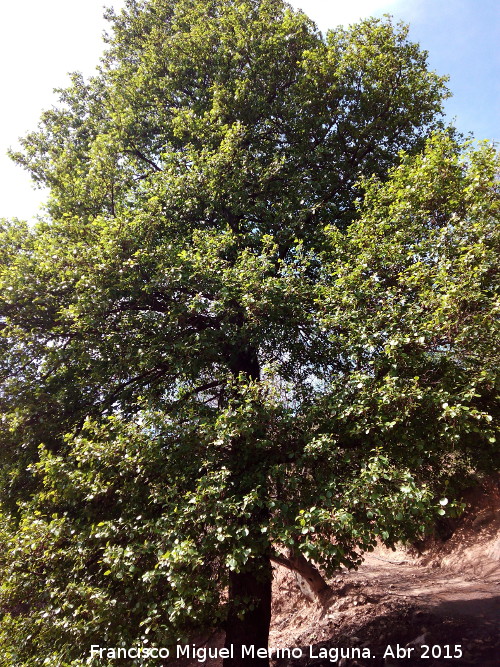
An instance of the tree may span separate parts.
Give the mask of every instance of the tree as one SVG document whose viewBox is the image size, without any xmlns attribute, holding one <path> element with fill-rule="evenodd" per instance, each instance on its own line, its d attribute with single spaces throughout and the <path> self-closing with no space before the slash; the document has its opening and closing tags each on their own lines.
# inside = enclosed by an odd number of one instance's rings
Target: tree
<svg viewBox="0 0 500 667">
<path fill-rule="evenodd" d="M 486 459 L 492 430 L 474 434 L 471 426 L 488 422 L 494 364 L 490 337 L 482 333 L 491 364 L 476 358 L 477 382 L 466 391 L 465 374 L 474 357 L 455 344 L 459 332 L 428 344 L 440 308 L 460 331 L 463 315 L 442 272 L 442 302 L 429 279 L 438 266 L 453 273 L 467 255 L 485 282 L 470 282 L 486 317 L 491 317 L 491 218 L 494 214 L 491 156 L 486 150 L 464 167 L 453 139 L 436 140 L 424 155 L 442 165 L 411 197 L 405 184 L 427 172 L 418 156 L 431 132 L 438 128 L 445 81 L 427 69 L 425 55 L 389 20 L 371 20 L 321 36 L 307 18 L 278 1 L 131 1 L 120 15 L 109 15 L 114 28 L 99 73 L 87 83 L 75 74 L 71 88 L 61 92 L 61 106 L 44 114 L 38 131 L 27 136 L 16 159 L 52 191 L 45 218 L 33 230 L 17 222 L 4 225 L 2 237 L 2 327 L 4 500 L 3 633 L 11 663 L 30 665 L 41 659 L 83 665 L 82 648 L 104 637 L 108 645 L 168 645 L 202 627 L 224 626 L 227 644 L 268 646 L 272 560 L 315 576 L 310 560 L 326 571 L 356 564 L 378 536 L 387 544 L 415 536 L 436 512 L 440 478 L 462 463 L 462 434 L 471 448 L 475 437 Z M 457 255 L 429 250 L 441 228 Z M 363 274 L 357 262 L 371 251 L 371 261 L 387 262 L 379 280 L 371 263 Z M 354 222 L 363 176 L 368 193 L 360 222 Z M 394 332 L 404 311 L 407 341 Z M 482 314 L 469 313 L 470 330 L 477 331 Z M 437 421 L 422 425 L 419 410 L 424 408 Z M 383 296 L 394 279 L 395 301 Z M 428 317 L 421 301 L 434 294 Z M 477 235 L 468 239 L 470 221 L 477 221 Z M 233 667 L 244 663 L 237 655 L 224 663 Z M 489 172 L 474 168 L 482 159 Z"/>
</svg>

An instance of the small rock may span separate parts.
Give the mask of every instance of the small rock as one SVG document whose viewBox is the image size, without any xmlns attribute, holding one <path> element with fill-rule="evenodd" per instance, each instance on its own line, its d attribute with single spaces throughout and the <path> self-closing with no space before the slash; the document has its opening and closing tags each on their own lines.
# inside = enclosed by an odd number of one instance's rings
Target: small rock
<svg viewBox="0 0 500 667">
<path fill-rule="evenodd" d="M 405 648 L 421 648 L 421 646 L 427 642 L 428 633 L 424 631 L 424 633 L 420 635 L 413 640 L 406 644 Z"/>
</svg>

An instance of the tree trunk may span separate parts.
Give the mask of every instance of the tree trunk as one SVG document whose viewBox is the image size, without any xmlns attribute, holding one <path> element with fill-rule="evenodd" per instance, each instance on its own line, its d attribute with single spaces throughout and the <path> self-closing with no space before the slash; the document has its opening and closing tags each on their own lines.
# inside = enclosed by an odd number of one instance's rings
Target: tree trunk
<svg viewBox="0 0 500 667">
<path fill-rule="evenodd" d="M 223 667 L 269 667 L 269 660 L 267 656 L 271 613 L 272 585 L 272 569 L 268 553 L 250 560 L 242 572 L 230 572 L 229 577 L 228 604 L 228 616 L 226 622 L 225 648 L 230 649 L 230 657 L 223 660 Z M 254 451 L 253 439 L 238 437 L 232 441 L 233 457 L 232 465 L 234 492 L 242 497 L 254 488 L 255 480 L 261 477 L 261 461 L 258 452 Z M 236 379 L 242 374 L 250 380 L 258 382 L 260 378 L 260 369 L 257 352 L 251 345 L 242 343 L 229 351 L 228 365 Z M 266 525 L 268 521 L 268 510 L 261 507 L 250 519 L 244 519 L 248 527 Z M 258 649 L 264 649 L 265 657 L 257 656 Z M 266 433 L 263 429 L 262 436 Z M 253 438 L 257 437 L 256 431 Z"/>
<path fill-rule="evenodd" d="M 258 657 L 256 649 L 268 649 L 269 632 L 271 617 L 272 572 L 270 561 L 267 557 L 262 557 L 261 561 L 251 560 L 244 572 L 231 572 L 229 580 L 229 610 L 226 625 L 225 648 L 232 649 L 233 657 L 223 659 L 223 667 L 269 667 L 269 657 Z M 244 603 L 250 599 L 250 608 Z M 247 647 L 251 652 L 245 652 L 243 647 Z"/>
<path fill-rule="evenodd" d="M 289 549 L 287 556 L 278 555 L 272 558 L 277 563 L 291 570 L 295 574 L 298 586 L 305 597 L 312 601 L 317 600 L 322 601 L 329 596 L 331 589 L 317 568 L 309 561 L 305 558 L 301 552 Z"/>
</svg>

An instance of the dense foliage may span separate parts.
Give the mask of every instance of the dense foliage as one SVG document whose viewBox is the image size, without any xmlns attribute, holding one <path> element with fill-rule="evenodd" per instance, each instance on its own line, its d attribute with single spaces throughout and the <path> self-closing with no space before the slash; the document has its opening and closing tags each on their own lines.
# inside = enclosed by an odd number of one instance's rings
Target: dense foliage
<svg viewBox="0 0 500 667">
<path fill-rule="evenodd" d="M 1 233 L 2 520 L 0 553 L 3 665 L 88 665 L 90 644 L 167 646 L 201 628 L 225 626 L 230 642 L 266 644 L 269 619 L 271 560 L 293 563 L 299 553 L 326 571 L 356 565 L 378 538 L 388 545 L 418 536 L 448 506 L 447 483 L 472 468 L 488 467 L 497 451 L 493 419 L 498 378 L 498 162 L 491 147 L 463 148 L 449 132 L 436 135 L 444 81 L 427 70 L 425 54 L 406 40 L 406 28 L 375 19 L 321 36 L 307 18 L 278 1 L 128 1 L 125 12 L 112 17 L 113 31 L 98 75 L 86 83 L 77 76 L 15 158 L 52 191 L 45 218 L 34 227 L 5 221 Z"/>
</svg>

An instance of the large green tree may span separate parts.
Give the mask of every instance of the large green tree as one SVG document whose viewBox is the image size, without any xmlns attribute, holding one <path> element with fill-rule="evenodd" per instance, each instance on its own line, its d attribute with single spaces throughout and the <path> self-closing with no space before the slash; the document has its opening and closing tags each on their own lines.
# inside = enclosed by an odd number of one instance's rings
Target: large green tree
<svg viewBox="0 0 500 667">
<path fill-rule="evenodd" d="M 129 0 L 123 13 L 110 16 L 112 31 L 99 73 L 87 82 L 77 76 L 15 156 L 50 193 L 46 216 L 33 229 L 16 221 L 4 224 L 1 239 L 1 323 L 3 503 L 3 637 L 13 664 L 84 664 L 91 643 L 168 645 L 200 628 L 225 627 L 227 644 L 266 647 L 270 617 L 272 560 L 300 571 L 320 593 L 322 581 L 311 560 L 324 569 L 356 565 L 378 536 L 386 543 L 415 536 L 436 510 L 434 491 L 453 471 L 491 455 L 491 405 L 496 368 L 488 326 L 495 314 L 493 272 L 495 196 L 493 156 L 486 149 L 465 159 L 451 137 L 437 138 L 420 154 L 438 121 L 445 90 L 442 79 L 428 70 L 425 54 L 407 40 L 405 27 L 374 19 L 321 36 L 305 16 L 277 0 L 247 1 Z M 475 354 L 467 343 L 481 331 L 481 351 Z M 227 667 L 243 664 L 237 653 Z M 365 209 L 355 207 L 366 190 Z"/>
</svg>

